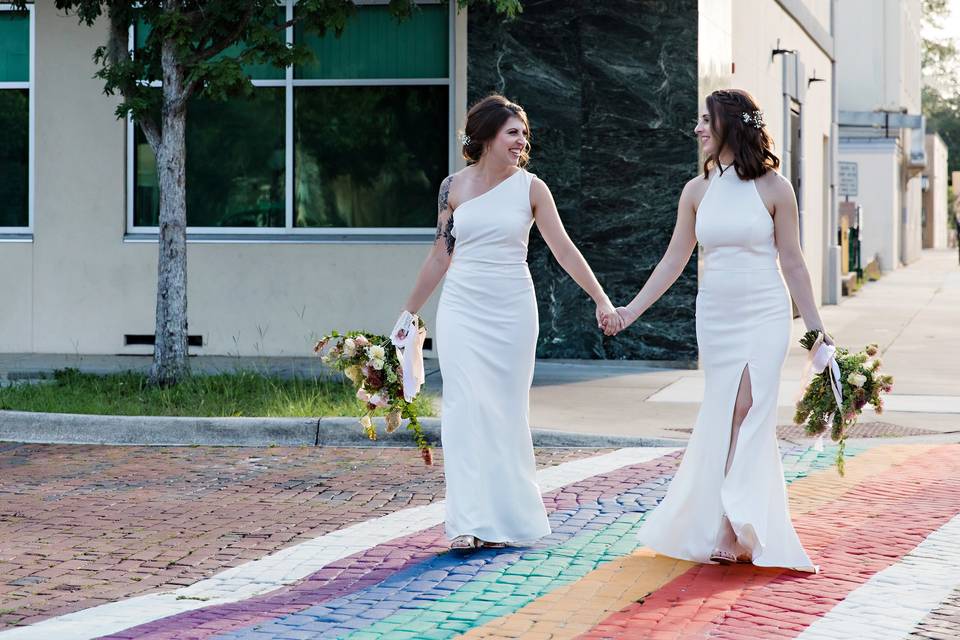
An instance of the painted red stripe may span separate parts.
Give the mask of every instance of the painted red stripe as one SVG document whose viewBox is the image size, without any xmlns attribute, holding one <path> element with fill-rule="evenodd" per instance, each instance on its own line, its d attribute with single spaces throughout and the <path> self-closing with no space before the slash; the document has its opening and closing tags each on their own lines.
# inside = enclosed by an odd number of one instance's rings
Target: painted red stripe
<svg viewBox="0 0 960 640">
<path fill-rule="evenodd" d="M 789 571 L 743 566 L 722 567 L 714 565 L 699 565 L 640 602 L 610 616 L 580 638 L 601 640 L 637 638 L 682 638 L 705 637 L 734 640 L 749 638 L 793 638 L 872 576 L 901 559 L 932 532 L 947 523 L 960 509 L 960 446 L 950 445 L 930 450 L 869 479 L 817 511 L 795 518 L 795 527 L 821 573 L 814 576 Z"/>
</svg>

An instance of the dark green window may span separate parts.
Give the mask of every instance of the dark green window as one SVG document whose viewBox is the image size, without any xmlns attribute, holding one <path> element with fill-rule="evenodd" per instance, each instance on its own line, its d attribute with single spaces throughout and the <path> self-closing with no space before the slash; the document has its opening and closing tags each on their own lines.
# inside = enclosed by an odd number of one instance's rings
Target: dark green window
<svg viewBox="0 0 960 640">
<path fill-rule="evenodd" d="M 262 80 L 281 79 L 285 78 L 285 69 L 264 64 L 250 64 L 243 67 L 245 72 L 254 80 Z M 150 25 L 141 22 L 136 25 L 135 31 L 135 47 L 140 48 L 145 44 L 150 32 Z M 214 60 L 224 57 L 237 55 L 243 51 L 243 45 L 234 45 L 213 58 Z M 277 13 L 276 24 L 280 24 L 285 21 L 286 10 L 282 8 Z M 283 30 L 277 32 L 277 39 L 283 38 Z"/>
<path fill-rule="evenodd" d="M 302 35 L 300 27 L 295 29 L 295 41 L 307 43 L 314 53 L 314 61 L 295 68 L 294 75 L 296 79 L 374 79 L 397 78 L 446 78 L 448 74 L 449 46 L 449 8 L 445 5 L 419 5 L 410 18 L 401 22 L 391 15 L 386 5 L 361 5 L 338 39 L 331 30 L 321 37 L 314 34 Z"/>
<path fill-rule="evenodd" d="M 21 12 L 0 10 L 0 82 L 30 82 L 29 53 L 29 43 L 30 33 L 28 12 Z"/>
<path fill-rule="evenodd" d="M 254 100 L 235 99 L 225 103 L 195 100 L 189 104 L 187 126 L 187 218 L 190 228 L 258 228 L 276 230 L 350 228 L 383 229 L 432 227 L 436 220 L 436 191 L 449 170 L 450 53 L 450 5 L 430 4 L 419 6 L 410 19 L 398 23 L 385 5 L 360 5 L 339 39 L 331 31 L 324 37 L 306 36 L 296 27 L 286 33 L 296 41 L 303 37 L 317 58 L 312 63 L 294 68 L 290 80 L 285 69 L 247 68 L 256 87 Z M 155 157 L 141 132 L 133 126 L 133 227 L 156 227 L 159 209 Z M 138 27 L 134 40 L 142 45 L 147 33 Z"/>
<path fill-rule="evenodd" d="M 188 225 L 192 227 L 283 227 L 285 222 L 284 91 L 282 87 L 257 87 L 252 99 L 226 101 L 193 100 L 188 107 L 186 172 Z M 155 156 L 138 126 L 135 130 L 135 168 L 134 219 L 136 226 L 157 226 L 159 212 L 159 198 Z"/>
<path fill-rule="evenodd" d="M 436 219 L 435 205 L 438 186 L 448 172 L 447 123 L 448 86 L 296 87 L 294 96 L 295 227 L 431 227 Z"/>
<path fill-rule="evenodd" d="M 0 10 L 0 129 L 3 133 L 0 137 L 0 228 L 28 227 L 30 223 L 29 216 L 30 78 L 30 17 L 28 12 L 21 12 Z"/>
</svg>

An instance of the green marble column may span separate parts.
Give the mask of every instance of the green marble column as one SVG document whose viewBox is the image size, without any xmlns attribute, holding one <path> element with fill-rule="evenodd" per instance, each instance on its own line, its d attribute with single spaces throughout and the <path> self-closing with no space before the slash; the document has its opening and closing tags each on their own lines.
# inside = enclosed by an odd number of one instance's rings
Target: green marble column
<svg viewBox="0 0 960 640">
<path fill-rule="evenodd" d="M 525 0 L 523 15 L 507 24 L 484 8 L 470 10 L 468 33 L 468 98 L 470 103 L 495 90 L 524 105 L 532 122 L 533 160 L 528 168 L 550 186 L 568 231 L 616 304 L 624 304 L 637 292 L 663 254 L 675 223 L 677 200 L 684 183 L 697 173 L 697 146 L 692 134 L 697 112 L 697 0 Z M 552 358 L 657 360 L 688 362 L 697 360 L 695 325 L 696 261 L 694 256 L 673 288 L 632 327 L 615 338 L 606 338 L 595 328 L 593 304 L 553 259 L 537 232 L 533 231 L 529 261 L 537 289 L 540 317 L 539 357 Z"/>
</svg>

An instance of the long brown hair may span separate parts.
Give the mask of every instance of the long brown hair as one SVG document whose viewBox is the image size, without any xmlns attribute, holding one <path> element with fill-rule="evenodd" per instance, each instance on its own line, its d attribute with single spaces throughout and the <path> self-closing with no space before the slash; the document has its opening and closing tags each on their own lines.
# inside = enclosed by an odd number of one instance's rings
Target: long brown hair
<svg viewBox="0 0 960 640">
<path fill-rule="evenodd" d="M 709 126 L 716 141 L 716 151 L 705 160 L 703 165 L 704 179 L 708 178 L 710 166 L 719 166 L 719 153 L 726 146 L 733 154 L 736 173 L 742 179 L 755 179 L 780 166 L 780 159 L 772 152 L 773 142 L 763 123 L 759 107 L 754 99 L 748 92 L 737 89 L 716 90 L 706 98 L 706 105 L 710 118 Z"/>
<path fill-rule="evenodd" d="M 529 161 L 530 142 L 531 138 L 529 122 L 523 107 L 498 94 L 492 94 L 475 103 L 467 113 L 464 133 L 469 141 L 468 144 L 462 144 L 461 152 L 468 164 L 473 164 L 480 160 L 487 142 L 494 139 L 506 121 L 513 117 L 517 117 L 522 121 L 526 131 L 526 145 L 520 155 L 518 163 L 520 167 L 525 167 Z"/>
</svg>

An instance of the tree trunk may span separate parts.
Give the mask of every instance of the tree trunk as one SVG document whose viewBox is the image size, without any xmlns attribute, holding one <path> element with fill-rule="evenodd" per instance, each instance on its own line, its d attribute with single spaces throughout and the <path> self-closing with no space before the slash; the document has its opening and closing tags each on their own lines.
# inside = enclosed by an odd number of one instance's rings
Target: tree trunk
<svg viewBox="0 0 960 640">
<path fill-rule="evenodd" d="M 186 91 L 184 70 L 177 61 L 173 44 L 165 41 L 162 47 L 163 97 L 161 137 L 157 152 L 157 165 L 160 201 L 159 222 L 159 250 L 154 359 L 150 374 L 150 383 L 164 386 L 174 384 L 189 374 L 188 354 L 186 216 L 186 188 L 185 181 L 186 147 L 185 133 L 186 117 Z"/>
</svg>

